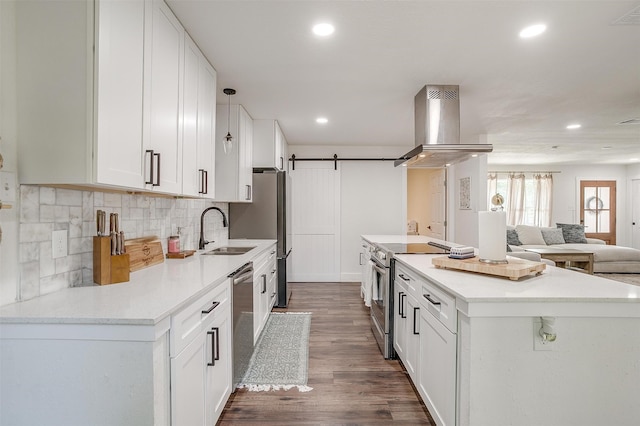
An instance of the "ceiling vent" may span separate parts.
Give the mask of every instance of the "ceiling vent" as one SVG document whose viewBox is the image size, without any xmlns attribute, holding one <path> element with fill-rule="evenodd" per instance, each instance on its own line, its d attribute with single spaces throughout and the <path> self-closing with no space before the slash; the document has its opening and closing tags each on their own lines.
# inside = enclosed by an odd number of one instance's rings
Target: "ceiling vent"
<svg viewBox="0 0 640 426">
<path fill-rule="evenodd" d="M 621 17 L 616 20 L 612 22 L 612 25 L 640 25 L 640 6 L 638 6 L 633 9 Z"/>
</svg>

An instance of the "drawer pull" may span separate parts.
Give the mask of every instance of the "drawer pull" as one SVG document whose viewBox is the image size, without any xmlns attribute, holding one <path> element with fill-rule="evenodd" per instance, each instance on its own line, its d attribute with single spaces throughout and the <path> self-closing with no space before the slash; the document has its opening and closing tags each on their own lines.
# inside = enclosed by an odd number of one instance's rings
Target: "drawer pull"
<svg viewBox="0 0 640 426">
<path fill-rule="evenodd" d="M 202 310 L 202 314 L 208 314 L 212 312 L 220 303 L 221 302 L 213 302 L 211 307 L 205 310 Z"/>
<path fill-rule="evenodd" d="M 401 273 L 400 272 L 399 277 L 402 279 L 407 282 L 411 281 L 409 280 L 411 279 L 406 277 Z"/>
<path fill-rule="evenodd" d="M 423 294 L 423 297 L 428 300 L 428 301 L 434 305 L 441 305 L 441 302 L 439 302 L 433 299 L 430 294 Z"/>
</svg>

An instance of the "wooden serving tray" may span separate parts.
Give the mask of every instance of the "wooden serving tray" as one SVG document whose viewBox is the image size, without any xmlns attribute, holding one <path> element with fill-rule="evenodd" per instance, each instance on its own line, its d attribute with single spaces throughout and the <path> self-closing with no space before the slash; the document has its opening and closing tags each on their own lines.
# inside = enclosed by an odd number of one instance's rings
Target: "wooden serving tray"
<svg viewBox="0 0 640 426">
<path fill-rule="evenodd" d="M 531 261 L 523 259 L 510 258 L 507 264 L 489 264 L 480 262 L 478 256 L 467 259 L 452 259 L 447 256 L 437 257 L 432 259 L 432 264 L 439 268 L 453 269 L 485 274 L 504 277 L 514 281 L 528 275 L 539 275 L 546 267 L 545 263 Z"/>
<path fill-rule="evenodd" d="M 196 250 L 186 250 L 176 253 L 167 253 L 166 256 L 167 258 L 182 259 L 190 256 L 194 254 Z"/>
<path fill-rule="evenodd" d="M 125 240 L 125 249 L 130 257 L 130 271 L 132 272 L 164 262 L 164 254 L 160 240 L 154 236 Z"/>
</svg>

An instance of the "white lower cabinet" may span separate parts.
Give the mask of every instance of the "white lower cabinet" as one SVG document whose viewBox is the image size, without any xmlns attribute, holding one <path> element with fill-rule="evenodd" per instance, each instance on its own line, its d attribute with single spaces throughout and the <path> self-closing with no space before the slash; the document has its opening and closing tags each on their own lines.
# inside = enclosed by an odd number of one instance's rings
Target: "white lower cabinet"
<svg viewBox="0 0 640 426">
<path fill-rule="evenodd" d="M 231 391 L 231 345 L 229 281 L 225 280 L 213 290 L 173 316 L 171 334 L 172 349 L 171 354 L 171 390 L 172 424 L 179 425 L 215 425 L 218 418 Z"/>
<path fill-rule="evenodd" d="M 456 425 L 456 389 L 457 347 L 455 298 L 406 266 L 396 262 L 394 281 L 395 310 L 394 319 L 394 347 L 425 404 L 437 425 Z"/>
<path fill-rule="evenodd" d="M 257 258 L 254 262 L 254 344 L 256 343 L 261 333 L 268 318 L 272 308 L 275 303 L 276 295 L 275 282 L 277 282 L 276 255 L 276 247 L 275 243 L 269 250 Z"/>
<path fill-rule="evenodd" d="M 420 359 L 419 376 L 417 386 L 419 392 L 432 416 L 438 425 L 455 425 L 456 379 L 456 335 L 450 331 L 426 309 L 422 309 L 420 316 L 420 332 L 419 347 Z"/>
</svg>

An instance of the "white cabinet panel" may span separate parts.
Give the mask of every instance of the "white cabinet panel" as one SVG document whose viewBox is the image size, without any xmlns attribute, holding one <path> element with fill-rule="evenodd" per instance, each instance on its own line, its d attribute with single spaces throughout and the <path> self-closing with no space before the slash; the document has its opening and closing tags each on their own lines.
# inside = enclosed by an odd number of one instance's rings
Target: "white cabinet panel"
<svg viewBox="0 0 640 426">
<path fill-rule="evenodd" d="M 181 425 L 205 425 L 205 385 L 204 380 L 206 361 L 206 343 L 205 334 L 201 333 L 176 357 L 171 359 L 172 413 L 172 424 Z"/>
<path fill-rule="evenodd" d="M 185 33 L 184 74 L 182 131 L 183 161 L 182 189 L 185 195 L 213 198 L 215 190 L 214 183 L 215 176 L 213 140 L 215 119 L 216 73 L 189 36 Z"/>
<path fill-rule="evenodd" d="M 456 336 L 431 314 L 425 309 L 421 309 L 420 330 L 420 359 L 418 389 L 432 416 L 438 425 L 455 425 L 456 379 Z"/>
<path fill-rule="evenodd" d="M 240 105 L 225 105 L 219 104 L 216 109 L 217 125 L 215 131 L 215 200 L 223 202 L 250 202 L 252 198 L 252 181 L 253 177 L 252 154 L 253 120 L 245 109 Z M 223 147 L 223 141 L 227 133 L 227 127 L 233 138 L 232 148 L 226 153 Z"/>
<path fill-rule="evenodd" d="M 278 122 L 272 119 L 262 119 L 260 120 L 254 120 L 253 160 L 253 167 L 264 168 L 276 168 L 280 170 L 286 170 L 287 162 L 285 156 L 286 139 Z"/>
<path fill-rule="evenodd" d="M 96 112 L 96 147 L 97 151 L 96 170 L 96 182 L 132 187 L 142 187 L 143 177 L 142 169 L 143 159 L 142 141 L 143 105 L 144 13 L 144 3 L 140 1 L 125 1 L 119 2 L 101 1 L 96 4 L 97 9 L 96 13 L 98 25 L 96 32 L 97 44 L 96 67 L 97 77 Z"/>
<path fill-rule="evenodd" d="M 181 123 L 182 109 L 181 102 L 184 37 L 184 29 L 168 7 L 163 1 L 154 1 L 152 12 L 147 19 L 147 40 L 148 46 L 145 50 L 145 64 L 148 68 L 145 72 L 145 103 L 147 107 L 145 134 L 145 172 L 147 189 L 171 193 L 181 193 L 182 165 L 182 146 Z"/>
</svg>

